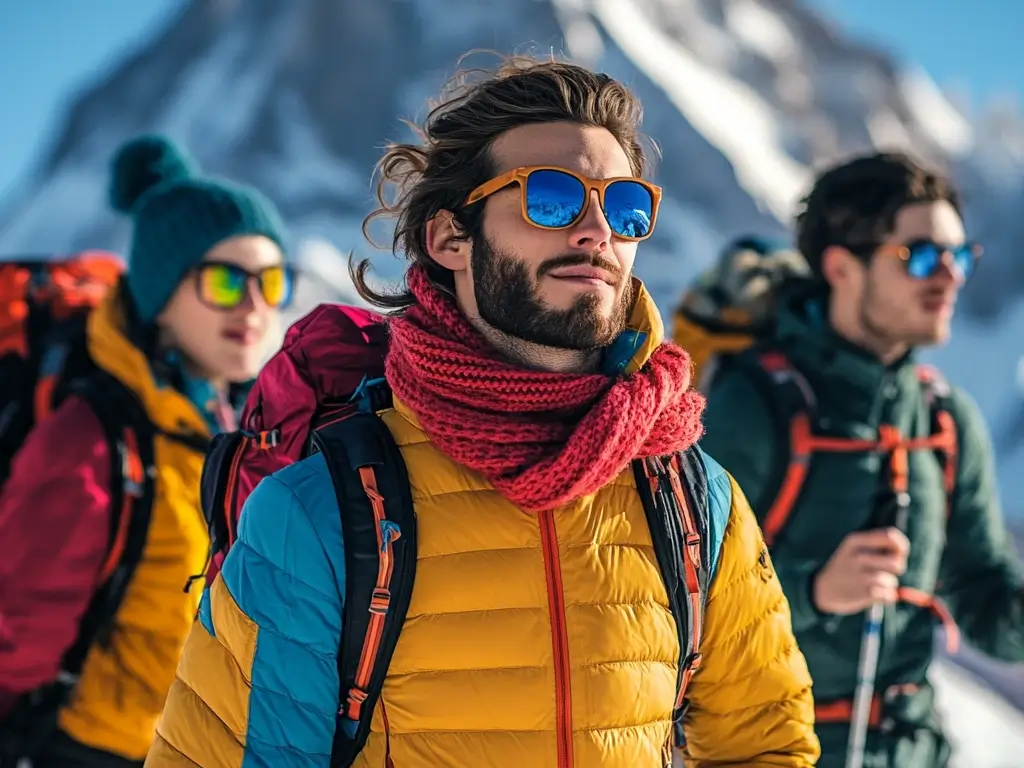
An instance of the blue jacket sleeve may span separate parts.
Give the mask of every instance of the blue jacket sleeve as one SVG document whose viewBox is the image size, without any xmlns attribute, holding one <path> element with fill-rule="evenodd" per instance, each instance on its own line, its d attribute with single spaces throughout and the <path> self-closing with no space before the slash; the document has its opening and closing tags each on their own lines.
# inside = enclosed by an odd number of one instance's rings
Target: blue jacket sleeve
<svg viewBox="0 0 1024 768">
<path fill-rule="evenodd" d="M 337 662 L 345 587 L 344 551 L 334 491 L 322 456 L 314 456 L 263 480 L 251 494 L 241 513 L 238 541 L 232 547 L 216 580 L 205 594 L 159 726 L 156 740 L 146 766 L 196 765 L 231 768 L 325 768 L 329 766 L 339 701 Z"/>
</svg>

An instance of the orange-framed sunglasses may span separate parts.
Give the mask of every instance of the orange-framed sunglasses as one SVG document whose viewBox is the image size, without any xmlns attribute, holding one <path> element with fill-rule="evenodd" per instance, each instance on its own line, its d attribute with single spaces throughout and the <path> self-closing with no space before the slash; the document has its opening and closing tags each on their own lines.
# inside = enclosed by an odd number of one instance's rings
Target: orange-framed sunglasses
<svg viewBox="0 0 1024 768">
<path fill-rule="evenodd" d="M 593 179 L 558 166 L 522 166 L 501 174 L 473 190 L 465 200 L 465 207 L 474 204 L 514 183 L 519 185 L 521 192 L 521 211 L 524 219 L 532 225 L 543 229 L 556 230 L 569 228 L 579 222 L 588 210 L 592 189 L 597 191 L 602 211 L 613 233 L 619 238 L 630 241 L 644 240 L 653 233 L 662 196 L 661 188 L 650 182 L 634 177 L 618 177 L 606 179 Z"/>
<path fill-rule="evenodd" d="M 940 244 L 928 239 L 920 239 L 904 245 L 884 244 L 878 248 L 877 253 L 898 258 L 902 261 L 908 275 L 916 280 L 927 280 L 934 276 L 944 263 L 946 253 L 950 255 L 953 269 L 961 275 L 964 283 L 968 282 L 973 275 L 984 250 L 978 242 L 968 242 L 954 246 Z"/>
</svg>

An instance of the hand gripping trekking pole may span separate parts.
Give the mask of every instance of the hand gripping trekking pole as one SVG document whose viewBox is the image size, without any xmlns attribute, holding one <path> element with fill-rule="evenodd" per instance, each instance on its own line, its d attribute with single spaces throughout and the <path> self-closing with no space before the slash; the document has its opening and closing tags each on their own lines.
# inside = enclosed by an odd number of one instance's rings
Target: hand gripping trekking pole
<svg viewBox="0 0 1024 768">
<path fill-rule="evenodd" d="M 885 609 L 884 603 L 879 602 L 874 604 L 869 608 L 863 633 L 857 675 L 857 684 L 853 704 L 846 763 L 846 768 L 862 768 L 874 693 L 877 668 L 880 652 L 881 633 Z M 895 499 L 895 526 L 902 531 L 906 529 L 909 510 L 910 498 L 906 492 L 898 492 Z"/>
</svg>

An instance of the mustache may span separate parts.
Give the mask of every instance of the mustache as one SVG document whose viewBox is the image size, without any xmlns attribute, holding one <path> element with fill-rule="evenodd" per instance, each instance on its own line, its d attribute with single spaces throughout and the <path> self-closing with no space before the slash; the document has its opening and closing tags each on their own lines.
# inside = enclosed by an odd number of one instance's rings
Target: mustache
<svg viewBox="0 0 1024 768">
<path fill-rule="evenodd" d="M 588 266 L 606 271 L 615 279 L 616 285 L 622 282 L 624 276 L 623 271 L 618 265 L 596 255 L 568 254 L 545 261 L 538 269 L 537 276 L 540 277 L 553 270 L 567 267 Z"/>
</svg>

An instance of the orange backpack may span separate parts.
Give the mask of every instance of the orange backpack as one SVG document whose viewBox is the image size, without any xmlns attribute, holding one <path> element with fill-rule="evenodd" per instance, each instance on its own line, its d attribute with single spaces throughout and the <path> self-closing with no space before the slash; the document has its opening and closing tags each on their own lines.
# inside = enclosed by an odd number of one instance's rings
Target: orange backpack
<svg viewBox="0 0 1024 768">
<path fill-rule="evenodd" d="M 51 412 L 65 396 L 68 384 L 91 373 L 95 369 L 89 360 L 85 342 L 86 317 L 116 285 L 123 270 L 122 262 L 113 254 L 100 251 L 88 251 L 60 259 L 34 258 L 0 262 L 0 409 L 0 486 L 7 479 L 12 457 L 35 424 Z"/>
</svg>

